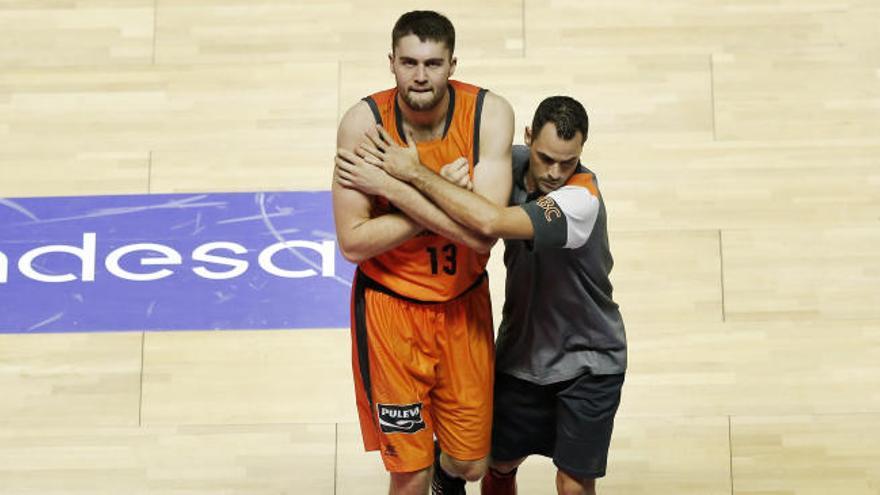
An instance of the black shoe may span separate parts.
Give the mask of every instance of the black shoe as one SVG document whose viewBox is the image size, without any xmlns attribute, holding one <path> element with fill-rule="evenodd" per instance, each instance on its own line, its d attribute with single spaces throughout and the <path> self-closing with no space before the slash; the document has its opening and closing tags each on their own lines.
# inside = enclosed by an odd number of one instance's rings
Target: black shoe
<svg viewBox="0 0 880 495">
<path fill-rule="evenodd" d="M 434 469 L 431 487 L 431 495 L 466 495 L 465 486 L 465 480 L 451 476 L 442 469 L 440 462 L 440 452 L 439 444 L 435 441 L 435 454 Z"/>
</svg>

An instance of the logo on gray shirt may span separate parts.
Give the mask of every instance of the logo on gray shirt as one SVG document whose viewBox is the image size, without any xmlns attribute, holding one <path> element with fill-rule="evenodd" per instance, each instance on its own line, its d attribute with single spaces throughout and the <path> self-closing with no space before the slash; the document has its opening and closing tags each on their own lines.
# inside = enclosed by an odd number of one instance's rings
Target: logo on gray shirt
<svg viewBox="0 0 880 495">
<path fill-rule="evenodd" d="M 562 214 L 556 202 L 550 197 L 544 196 L 536 201 L 536 204 L 541 207 L 544 211 L 544 215 L 547 222 L 551 222 L 554 218 L 558 218 L 562 216 Z"/>
</svg>

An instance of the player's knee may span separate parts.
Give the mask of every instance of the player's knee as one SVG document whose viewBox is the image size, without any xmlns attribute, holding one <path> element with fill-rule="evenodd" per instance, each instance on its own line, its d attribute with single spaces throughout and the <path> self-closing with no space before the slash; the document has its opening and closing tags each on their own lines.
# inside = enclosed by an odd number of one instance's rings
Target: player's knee
<svg viewBox="0 0 880 495">
<path fill-rule="evenodd" d="M 471 463 L 462 473 L 462 478 L 470 482 L 475 482 L 480 480 L 486 474 L 487 470 L 487 463 Z"/>
<path fill-rule="evenodd" d="M 487 459 L 482 459 L 475 461 L 461 461 L 451 458 L 449 460 L 457 476 L 469 482 L 479 481 L 485 474 L 488 468 L 488 463 Z"/>
</svg>

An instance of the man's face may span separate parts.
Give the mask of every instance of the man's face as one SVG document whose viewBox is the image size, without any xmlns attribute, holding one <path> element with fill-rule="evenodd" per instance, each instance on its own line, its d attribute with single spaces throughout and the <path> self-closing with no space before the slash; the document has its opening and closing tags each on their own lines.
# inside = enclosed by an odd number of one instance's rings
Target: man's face
<svg viewBox="0 0 880 495">
<path fill-rule="evenodd" d="M 431 110 L 438 105 L 446 94 L 448 79 L 453 75 L 456 65 L 456 59 L 451 57 L 445 43 L 428 40 L 423 42 L 415 35 L 410 34 L 399 39 L 393 53 L 389 55 L 391 71 L 395 76 L 397 88 L 405 103 L 414 110 L 419 111 Z"/>
<path fill-rule="evenodd" d="M 571 140 L 564 140 L 557 135 L 555 123 L 547 122 L 534 137 L 530 129 L 526 127 L 525 136 L 525 143 L 530 146 L 530 160 L 528 173 L 531 184 L 542 194 L 546 194 L 562 186 L 569 179 L 576 169 L 583 149 L 583 135 L 578 131 Z"/>
</svg>

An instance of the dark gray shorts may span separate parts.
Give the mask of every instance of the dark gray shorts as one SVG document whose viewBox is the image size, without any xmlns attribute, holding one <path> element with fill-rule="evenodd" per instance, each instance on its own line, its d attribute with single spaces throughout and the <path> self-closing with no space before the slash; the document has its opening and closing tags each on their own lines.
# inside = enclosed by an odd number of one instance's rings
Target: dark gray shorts
<svg viewBox="0 0 880 495">
<path fill-rule="evenodd" d="M 492 445 L 492 458 L 499 461 L 511 461 L 534 454 L 551 457 L 558 468 L 575 478 L 594 479 L 605 475 L 608 453 L 615 415 L 620 402 L 624 375 L 595 375 L 585 374 L 571 380 L 547 385 L 539 385 L 498 372 L 495 381 L 494 414 Z"/>
</svg>

